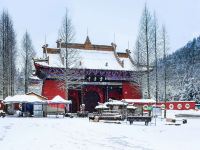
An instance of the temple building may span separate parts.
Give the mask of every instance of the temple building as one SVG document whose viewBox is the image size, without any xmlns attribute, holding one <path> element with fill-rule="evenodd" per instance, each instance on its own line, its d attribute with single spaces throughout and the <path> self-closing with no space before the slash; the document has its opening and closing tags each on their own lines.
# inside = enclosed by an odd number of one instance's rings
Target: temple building
<svg viewBox="0 0 200 150">
<path fill-rule="evenodd" d="M 102 103 L 106 101 L 110 98 L 119 100 L 124 99 L 137 99 L 142 98 L 142 94 L 139 86 L 137 80 L 138 75 L 142 75 L 145 71 L 145 69 L 141 67 L 138 67 L 131 56 L 130 51 L 128 49 L 123 52 L 117 52 L 117 48 L 116 44 L 112 43 L 109 45 L 98 45 L 92 44 L 88 36 L 87 37 L 85 43 L 81 44 L 77 43 L 67 43 L 67 45 L 61 41 L 57 41 L 57 48 L 49 48 L 47 45 L 43 46 L 43 59 L 34 59 L 34 63 L 36 70 L 36 74 L 39 78 L 43 80 L 42 91 L 42 96 L 46 97 L 49 99 L 51 99 L 58 95 L 65 99 L 67 98 L 72 100 L 72 111 L 75 112 L 79 110 L 79 106 L 84 103 L 87 111 L 92 112 L 94 111 L 95 106 L 98 106 L 98 102 Z M 65 55 L 66 47 L 68 52 L 67 69 L 66 68 L 66 59 Z M 68 92 L 65 91 L 66 87 L 68 87 Z M 67 85 L 64 81 L 68 81 Z"/>
</svg>

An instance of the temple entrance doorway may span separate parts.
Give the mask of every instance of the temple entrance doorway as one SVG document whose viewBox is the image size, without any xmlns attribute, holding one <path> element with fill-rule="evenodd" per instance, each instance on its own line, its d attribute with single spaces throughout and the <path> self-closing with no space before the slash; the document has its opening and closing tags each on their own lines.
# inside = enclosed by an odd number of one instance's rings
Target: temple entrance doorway
<svg viewBox="0 0 200 150">
<path fill-rule="evenodd" d="M 97 106 L 100 99 L 100 97 L 98 93 L 94 91 L 90 91 L 86 93 L 83 99 L 83 101 L 85 105 L 85 110 L 90 112 L 94 112 L 95 111 L 95 107 Z"/>
</svg>

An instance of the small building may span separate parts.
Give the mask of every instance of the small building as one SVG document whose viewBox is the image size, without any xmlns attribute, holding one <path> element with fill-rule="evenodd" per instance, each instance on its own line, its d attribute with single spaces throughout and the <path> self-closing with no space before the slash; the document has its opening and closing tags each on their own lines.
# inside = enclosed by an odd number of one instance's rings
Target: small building
<svg viewBox="0 0 200 150">
<path fill-rule="evenodd" d="M 46 109 L 46 105 L 45 105 L 47 102 L 47 98 L 44 97 L 37 94 L 33 92 L 32 92 L 30 93 L 29 93 L 22 95 L 9 96 L 5 98 L 6 99 L 2 102 L 6 105 L 6 112 L 11 115 L 17 113 L 15 112 L 19 111 L 26 116 L 33 116 L 31 115 L 38 116 L 43 116 L 44 112 Z"/>
</svg>

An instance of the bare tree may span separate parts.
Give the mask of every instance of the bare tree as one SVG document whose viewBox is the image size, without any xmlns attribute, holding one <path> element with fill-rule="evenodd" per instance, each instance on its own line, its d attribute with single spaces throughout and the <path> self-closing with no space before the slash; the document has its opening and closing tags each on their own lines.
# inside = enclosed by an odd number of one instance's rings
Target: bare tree
<svg viewBox="0 0 200 150">
<path fill-rule="evenodd" d="M 68 42 L 68 43 L 73 41 L 75 34 L 74 27 L 73 27 L 71 18 L 69 17 L 69 13 L 67 9 L 66 8 L 66 13 L 63 19 L 63 21 L 61 27 L 59 31 L 59 39 L 60 37 L 62 41 L 67 42 Z"/>
<path fill-rule="evenodd" d="M 66 93 L 68 93 L 68 92 L 69 88 L 73 88 L 73 84 L 78 83 L 77 80 L 77 76 L 75 72 L 73 72 L 71 68 L 72 68 L 76 66 L 78 62 L 76 61 L 79 59 L 78 56 L 78 51 L 77 53 L 76 49 L 72 48 L 69 47 L 69 42 L 70 44 L 73 40 L 75 34 L 71 19 L 69 16 L 68 10 L 66 10 L 66 13 L 64 17 L 62 25 L 59 31 L 59 36 L 62 42 L 63 40 L 64 42 L 65 50 L 61 52 L 65 59 L 65 73 L 64 77 Z M 67 95 L 67 100 L 68 98 L 68 94 Z"/>
<path fill-rule="evenodd" d="M 143 57 L 142 48 L 142 43 L 139 42 L 141 42 L 139 38 L 138 36 L 135 44 L 135 48 L 133 53 L 133 57 L 136 61 L 135 60 L 136 64 L 136 65 L 139 71 L 139 67 L 142 66 L 143 66 L 143 59 L 142 55 Z M 137 78 L 137 82 L 140 86 L 141 91 L 143 91 L 142 82 L 143 84 L 142 80 L 143 82 L 142 78 L 143 78 L 141 74 L 139 73 L 137 73 L 136 80 Z"/>
<path fill-rule="evenodd" d="M 24 92 L 27 93 L 28 93 L 29 79 L 29 78 L 32 73 L 32 59 L 35 55 L 36 54 L 33 48 L 32 42 L 30 36 L 28 32 L 26 31 L 23 37 L 22 42 L 22 49 L 21 53 L 23 61 L 24 67 L 23 65 L 24 79 Z"/>
<path fill-rule="evenodd" d="M 163 74 L 164 78 L 164 99 L 165 105 L 166 107 L 167 95 L 167 65 L 166 58 L 166 54 L 168 47 L 167 38 L 167 34 L 165 26 L 163 24 L 162 29 L 162 42 L 163 56 L 164 70 L 164 76 Z M 166 110 L 165 108 L 164 114 L 164 118 L 166 118 Z"/>
<path fill-rule="evenodd" d="M 153 55 L 152 46 L 153 42 L 152 37 L 152 18 L 150 13 L 146 5 L 145 6 L 145 7 L 141 18 L 139 34 L 138 39 L 139 44 L 140 42 L 140 52 L 138 52 L 138 58 L 139 62 L 141 65 L 145 65 L 147 70 L 147 78 L 146 76 L 147 82 L 146 81 L 147 90 L 147 97 L 150 98 L 151 98 L 150 79 L 150 66 L 153 61 L 152 53 Z"/>
<path fill-rule="evenodd" d="M 14 78 L 16 69 L 15 65 L 15 61 L 16 57 L 15 58 L 16 50 L 15 44 L 16 46 L 15 34 L 12 21 L 7 11 L 3 11 L 2 15 L 1 13 L 0 24 L 0 41 L 1 45 L 0 47 L 2 66 L 1 65 L 2 73 L 2 80 L 3 98 L 8 97 L 6 96 L 13 95 L 14 93 L 14 83 L 15 85 Z"/>
<path fill-rule="evenodd" d="M 156 102 L 158 102 L 158 27 L 159 29 L 157 21 L 157 19 L 154 11 L 153 26 L 153 37 L 154 41 L 152 42 L 154 42 L 154 46 L 155 60 L 155 67 L 154 65 L 155 71 L 155 94 Z"/>
</svg>

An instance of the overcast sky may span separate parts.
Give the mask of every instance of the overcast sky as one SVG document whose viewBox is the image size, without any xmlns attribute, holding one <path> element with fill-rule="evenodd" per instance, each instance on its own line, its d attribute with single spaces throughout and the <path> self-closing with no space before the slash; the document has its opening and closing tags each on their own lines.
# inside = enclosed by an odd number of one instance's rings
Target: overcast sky
<svg viewBox="0 0 200 150">
<path fill-rule="evenodd" d="M 125 50 L 128 46 L 128 40 L 129 42 L 129 49 L 133 48 L 137 35 L 140 19 L 145 3 L 146 1 L 150 10 L 156 12 L 160 25 L 165 24 L 166 28 L 168 32 L 171 51 L 174 51 L 186 44 L 188 40 L 192 40 L 195 37 L 199 36 L 200 30 L 200 0 L 0 0 L 0 11 L 7 9 L 13 20 L 16 33 L 17 33 L 18 47 L 20 47 L 22 36 L 27 29 L 30 34 L 36 51 L 41 53 L 41 47 L 45 41 L 45 34 L 47 43 L 52 47 L 56 47 L 56 41 L 58 37 L 58 30 L 60 27 L 67 7 L 68 8 L 76 33 L 75 40 L 74 42 L 84 43 L 86 36 L 88 27 L 88 32 L 91 42 L 97 44 L 109 44 L 114 41 L 114 32 L 115 34 L 115 41 L 120 51 Z"/>
</svg>

